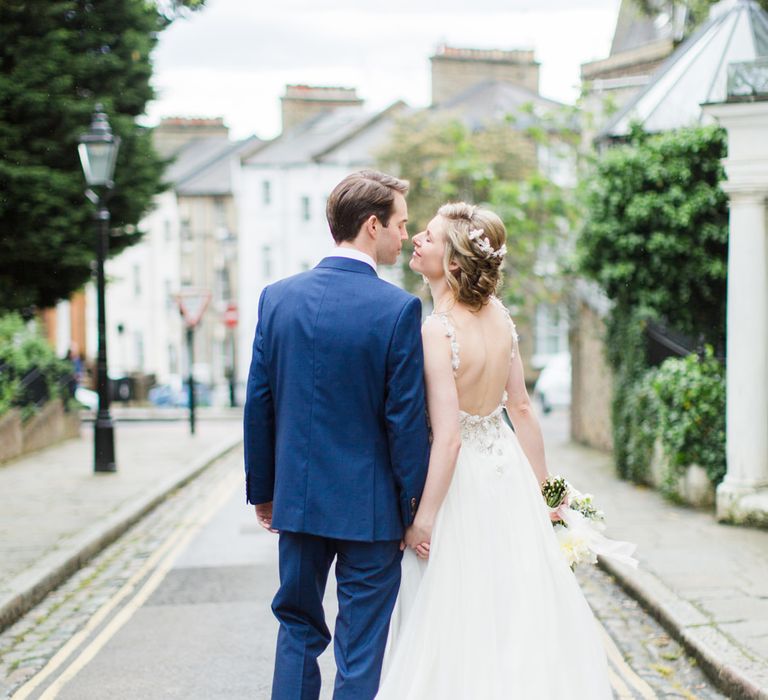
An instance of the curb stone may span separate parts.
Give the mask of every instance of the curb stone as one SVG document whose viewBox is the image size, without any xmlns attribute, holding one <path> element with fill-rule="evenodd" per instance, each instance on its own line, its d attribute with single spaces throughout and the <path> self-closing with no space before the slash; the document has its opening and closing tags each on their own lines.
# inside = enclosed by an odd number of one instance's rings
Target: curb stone
<svg viewBox="0 0 768 700">
<path fill-rule="evenodd" d="M 718 628 L 714 622 L 691 603 L 678 595 L 651 572 L 641 569 L 635 569 L 600 558 L 599 565 L 617 580 L 621 586 L 664 626 L 677 641 L 699 662 L 703 669 L 721 691 L 727 694 L 734 700 L 768 700 L 768 664 L 751 656 Z"/>
<path fill-rule="evenodd" d="M 156 507 L 174 490 L 190 482 L 215 462 L 229 453 L 242 443 L 242 436 L 224 440 L 206 452 L 190 466 L 186 473 L 162 481 L 150 492 L 132 499 L 92 527 L 70 539 L 61 550 L 55 551 L 43 557 L 26 570 L 8 582 L 4 587 L 7 591 L 0 595 L 0 632 L 6 629 L 36 605 L 49 593 Z"/>
</svg>

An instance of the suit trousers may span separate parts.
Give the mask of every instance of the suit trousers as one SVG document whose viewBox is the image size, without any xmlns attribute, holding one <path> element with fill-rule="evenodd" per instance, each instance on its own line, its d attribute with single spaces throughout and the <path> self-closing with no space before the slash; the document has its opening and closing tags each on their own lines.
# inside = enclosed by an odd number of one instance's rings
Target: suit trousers
<svg viewBox="0 0 768 700">
<path fill-rule="evenodd" d="M 322 680 L 317 659 L 330 643 L 331 637 L 326 621 L 322 603 L 329 571 L 334 558 L 339 610 L 334 633 L 334 651 L 337 669 L 333 698 L 337 700 L 372 700 L 377 693 L 390 619 L 400 585 L 402 553 L 398 541 L 363 542 L 333 539 L 300 533 L 281 532 L 279 538 L 279 561 L 280 587 L 273 601 L 272 609 L 280 624 L 278 635 L 272 693 L 272 700 L 318 700 Z"/>
</svg>

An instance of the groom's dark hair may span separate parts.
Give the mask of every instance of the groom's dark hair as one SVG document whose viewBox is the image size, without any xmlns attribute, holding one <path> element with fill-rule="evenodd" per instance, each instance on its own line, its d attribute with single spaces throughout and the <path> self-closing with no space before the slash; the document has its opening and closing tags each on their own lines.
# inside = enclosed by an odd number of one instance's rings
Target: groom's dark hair
<svg viewBox="0 0 768 700">
<path fill-rule="evenodd" d="M 408 182 L 374 170 L 364 170 L 352 174 L 343 179 L 333 190 L 327 201 L 326 214 L 333 238 L 338 243 L 355 240 L 363 223 L 374 214 L 384 226 L 388 226 L 392 212 L 396 191 L 405 196 L 409 188 Z"/>
</svg>

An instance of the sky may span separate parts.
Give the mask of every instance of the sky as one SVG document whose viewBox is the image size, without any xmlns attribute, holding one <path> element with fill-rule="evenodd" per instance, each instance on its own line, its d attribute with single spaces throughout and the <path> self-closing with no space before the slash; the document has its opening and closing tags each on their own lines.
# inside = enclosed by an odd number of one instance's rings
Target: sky
<svg viewBox="0 0 768 700">
<path fill-rule="evenodd" d="M 413 106 L 426 106 L 430 100 L 430 57 L 440 44 L 466 48 L 533 49 L 541 67 L 540 91 L 543 96 L 571 104 L 578 95 L 580 63 L 608 56 L 620 0 L 272 0 L 208 0 L 205 8 L 165 30 L 154 53 L 156 100 L 149 104 L 146 123 L 155 124 L 164 116 L 223 117 L 235 139 L 253 135 L 270 139 L 280 132 L 280 97 L 289 83 L 355 87 L 370 109 L 383 108 L 400 98 Z"/>
</svg>

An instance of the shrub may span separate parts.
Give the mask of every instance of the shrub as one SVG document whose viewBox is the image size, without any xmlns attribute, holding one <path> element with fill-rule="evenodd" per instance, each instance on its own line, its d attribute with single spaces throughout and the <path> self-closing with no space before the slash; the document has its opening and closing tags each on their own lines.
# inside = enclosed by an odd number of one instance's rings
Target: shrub
<svg viewBox="0 0 768 700">
<path fill-rule="evenodd" d="M 659 439 L 669 468 L 659 488 L 668 497 L 675 498 L 678 480 L 688 465 L 697 464 L 705 470 L 711 483 L 716 486 L 722 480 L 726 470 L 725 439 L 725 379 L 722 365 L 714 356 L 711 346 L 707 346 L 702 357 L 692 354 L 682 358 L 667 358 L 660 367 L 648 369 L 633 382 L 617 392 L 615 416 L 615 436 L 623 442 L 617 445 L 617 464 L 621 476 L 639 483 L 650 483 L 650 467 L 655 441 Z"/>
<path fill-rule="evenodd" d="M 586 220 L 578 242 L 579 266 L 582 273 L 597 281 L 622 314 L 635 309 L 647 309 L 681 332 L 717 345 L 721 344 L 725 331 L 725 294 L 726 290 L 728 219 L 727 197 L 720 186 L 724 176 L 721 160 L 726 155 L 726 138 L 723 129 L 709 126 L 691 128 L 650 136 L 637 129 L 633 131 L 629 144 L 610 149 L 597 161 L 595 171 L 586 184 Z"/>
<path fill-rule="evenodd" d="M 726 472 L 725 435 L 725 419 L 726 403 L 725 380 L 722 364 L 715 358 L 711 347 L 707 345 L 703 358 L 693 354 L 683 358 L 671 358 L 666 360 L 655 373 L 651 383 L 658 400 L 658 432 L 671 465 L 680 474 L 685 467 L 696 463 L 704 469 L 714 486 L 721 482 Z"/>
<path fill-rule="evenodd" d="M 37 330 L 34 323 L 27 325 L 18 314 L 12 313 L 0 317 L 0 416 L 14 406 L 21 408 L 23 417 L 27 418 L 34 413 L 36 407 L 25 400 L 21 379 L 34 368 L 38 369 L 44 378 L 49 398 L 60 398 L 68 400 L 62 387 L 62 381 L 72 373 L 72 368 L 69 363 L 57 357 L 54 351 Z"/>
</svg>

